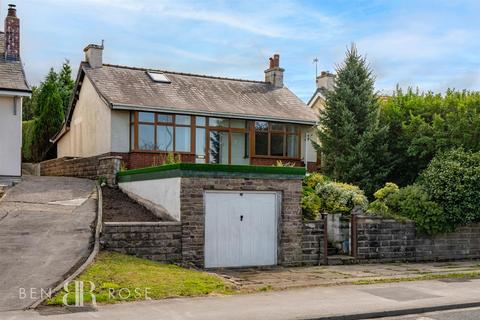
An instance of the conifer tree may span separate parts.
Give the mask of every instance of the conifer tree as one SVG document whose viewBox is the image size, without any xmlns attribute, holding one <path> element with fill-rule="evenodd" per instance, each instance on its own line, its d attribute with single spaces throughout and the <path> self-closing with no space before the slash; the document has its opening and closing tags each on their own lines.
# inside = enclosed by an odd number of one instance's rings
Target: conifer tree
<svg viewBox="0 0 480 320">
<path fill-rule="evenodd" d="M 347 50 L 344 62 L 336 68 L 337 75 L 334 89 L 326 93 L 326 104 L 319 117 L 319 127 L 317 133 L 320 142 L 314 146 L 322 157 L 322 172 L 336 180 L 355 184 L 361 187 L 367 195 L 371 196 L 375 190 L 383 184 L 390 170 L 390 157 L 388 153 L 387 132 L 388 128 L 379 126 L 379 108 L 378 97 L 374 88 L 375 80 L 373 74 L 364 57 L 359 54 L 354 44 Z"/>
</svg>

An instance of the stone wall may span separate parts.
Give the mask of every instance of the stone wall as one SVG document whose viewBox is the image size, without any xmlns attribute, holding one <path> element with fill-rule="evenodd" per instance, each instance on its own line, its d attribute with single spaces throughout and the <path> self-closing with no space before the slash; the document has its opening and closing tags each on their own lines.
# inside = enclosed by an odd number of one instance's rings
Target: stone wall
<svg viewBox="0 0 480 320">
<path fill-rule="evenodd" d="M 302 242 L 303 227 L 300 204 L 301 198 L 301 179 L 264 179 L 224 177 L 182 177 L 180 193 L 181 207 L 183 258 L 184 263 L 191 263 L 200 267 L 204 267 L 204 190 L 215 190 L 276 191 L 282 193 L 282 204 L 279 225 L 278 265 L 300 265 L 303 259 Z"/>
<path fill-rule="evenodd" d="M 459 227 L 455 232 L 430 236 L 417 232 L 414 222 L 408 222 L 402 223 L 394 220 L 390 220 L 374 217 L 369 217 L 361 216 L 357 218 L 357 261 L 376 261 L 380 262 L 399 261 L 442 261 L 480 258 L 480 223 L 472 224 L 468 226 Z"/>
<path fill-rule="evenodd" d="M 116 174 L 120 169 L 122 158 L 118 156 L 108 156 L 102 155 L 100 156 L 77 158 L 70 158 L 66 157 L 49 160 L 40 163 L 40 175 L 45 176 L 65 176 L 82 178 L 93 179 L 101 177 L 105 178 L 108 185 L 112 186 L 116 184 Z"/>
<path fill-rule="evenodd" d="M 181 241 L 182 233 L 182 227 L 180 222 L 110 222 L 104 224 L 101 239 L 102 248 L 105 250 L 128 254 L 143 258 L 149 259 L 163 263 L 181 263 L 182 259 L 182 245 Z"/>
<path fill-rule="evenodd" d="M 302 249 L 302 265 L 318 265 L 324 263 L 324 220 L 316 220 L 314 221 L 304 221 L 303 224 Z"/>
</svg>

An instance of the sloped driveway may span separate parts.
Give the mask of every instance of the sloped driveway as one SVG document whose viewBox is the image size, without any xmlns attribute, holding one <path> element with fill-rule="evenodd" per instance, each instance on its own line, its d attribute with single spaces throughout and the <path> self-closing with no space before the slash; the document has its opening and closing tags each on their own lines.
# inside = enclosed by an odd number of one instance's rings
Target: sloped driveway
<svg viewBox="0 0 480 320">
<path fill-rule="evenodd" d="M 41 297 L 42 290 L 47 292 L 63 279 L 70 271 L 84 261 L 90 252 L 93 239 L 93 225 L 95 221 L 97 204 L 94 181 L 81 179 L 60 177 L 40 177 L 26 176 L 21 183 L 9 190 L 0 203 L 0 311 L 24 309 Z"/>
</svg>

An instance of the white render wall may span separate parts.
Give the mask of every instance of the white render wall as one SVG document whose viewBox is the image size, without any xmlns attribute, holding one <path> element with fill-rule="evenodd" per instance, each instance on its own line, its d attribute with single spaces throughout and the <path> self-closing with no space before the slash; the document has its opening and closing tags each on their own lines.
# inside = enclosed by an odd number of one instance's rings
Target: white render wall
<svg viewBox="0 0 480 320">
<path fill-rule="evenodd" d="M 167 211 L 169 215 L 177 221 L 180 221 L 181 216 L 180 213 L 180 187 L 181 179 L 179 176 L 174 178 L 170 178 L 149 180 L 129 182 L 119 183 L 119 187 L 120 189 L 138 196 L 154 203 L 154 204 L 162 206 Z"/>
<path fill-rule="evenodd" d="M 22 135 L 22 98 L 20 97 L 0 96 L 0 176 L 21 176 L 21 157 Z M 16 114 L 14 114 L 14 99 L 16 99 Z"/>
<path fill-rule="evenodd" d="M 111 152 L 130 152 L 130 112 L 125 110 L 111 110 Z"/>
<path fill-rule="evenodd" d="M 57 149 L 58 157 L 72 156 L 73 157 L 85 157 L 98 155 L 110 152 L 112 140 L 111 137 L 111 113 L 110 109 L 100 97 L 87 77 L 85 77 L 73 115 L 69 131 L 58 141 Z"/>
<path fill-rule="evenodd" d="M 315 140 L 316 138 L 315 127 L 304 127 L 306 128 L 302 128 L 301 135 L 301 157 L 303 161 L 308 162 L 316 162 L 317 160 L 317 153 L 311 141 L 309 140 Z M 308 135 L 309 139 L 307 141 L 307 137 Z M 306 154 L 306 158 L 305 160 L 305 156 Z"/>
</svg>

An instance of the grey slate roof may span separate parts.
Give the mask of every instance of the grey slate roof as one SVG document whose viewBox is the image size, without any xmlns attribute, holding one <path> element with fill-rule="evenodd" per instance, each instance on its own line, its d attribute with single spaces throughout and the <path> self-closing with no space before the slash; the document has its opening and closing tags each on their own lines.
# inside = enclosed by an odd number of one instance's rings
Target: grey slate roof
<svg viewBox="0 0 480 320">
<path fill-rule="evenodd" d="M 224 78 L 165 71 L 161 71 L 170 79 L 172 83 L 162 83 L 154 82 L 148 75 L 146 69 L 103 64 L 101 68 L 92 69 L 87 64 L 83 64 L 83 70 L 88 78 L 92 81 L 101 96 L 115 108 L 122 107 L 126 109 L 145 108 L 162 111 L 180 112 L 196 114 L 206 114 L 244 118 L 265 119 L 311 124 L 315 123 L 317 116 L 295 95 L 288 88 L 275 88 L 270 84 L 266 82 Z"/>
<path fill-rule="evenodd" d="M 6 90 L 25 91 L 29 92 L 30 90 L 29 86 L 28 86 L 21 61 L 8 61 L 4 59 L 4 42 L 5 34 L 2 32 L 0 32 L 0 90 Z"/>
</svg>

